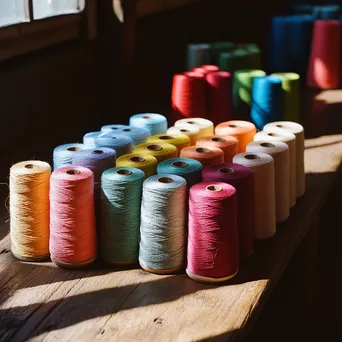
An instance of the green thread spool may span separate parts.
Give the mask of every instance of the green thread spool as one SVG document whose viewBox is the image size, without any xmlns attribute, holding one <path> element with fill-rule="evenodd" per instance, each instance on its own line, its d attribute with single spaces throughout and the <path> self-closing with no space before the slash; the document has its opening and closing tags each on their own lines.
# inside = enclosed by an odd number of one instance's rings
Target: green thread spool
<svg viewBox="0 0 342 342">
<path fill-rule="evenodd" d="M 243 49 L 237 49 L 231 52 L 226 52 L 220 53 L 219 58 L 219 68 L 224 71 L 230 72 L 232 76 L 236 70 L 244 69 L 248 68 L 248 61 L 249 55 L 248 51 L 247 51 Z"/>
<path fill-rule="evenodd" d="M 248 58 L 247 56 L 248 62 L 247 61 L 248 66 L 248 69 L 260 69 L 261 67 L 261 52 L 257 44 L 251 43 L 247 43 L 249 44 L 242 44 L 238 47 L 248 52 Z"/>
<path fill-rule="evenodd" d="M 293 121 L 298 123 L 300 120 L 300 76 L 295 73 L 274 73 L 271 75 L 280 77 L 282 80 L 282 86 L 284 93 L 284 116 L 283 120 L 288 121 Z"/>
<path fill-rule="evenodd" d="M 235 44 L 233 42 L 227 41 L 223 41 L 219 42 L 216 42 L 211 44 L 211 63 L 215 65 L 219 65 L 220 59 L 219 61 L 220 55 L 221 53 L 226 52 L 231 52 L 235 48 Z"/>
<path fill-rule="evenodd" d="M 249 119 L 249 115 L 250 109 L 252 102 L 252 93 L 253 81 L 255 77 L 266 76 L 266 72 L 262 70 L 256 69 L 248 69 L 244 70 L 238 70 L 234 73 L 233 80 L 233 103 L 235 111 L 240 119 Z"/>
<path fill-rule="evenodd" d="M 138 259 L 140 235 L 140 210 L 142 190 L 142 185 L 145 178 L 144 172 L 140 169 L 129 167 L 115 167 L 107 170 L 103 172 L 101 180 L 101 214 L 102 221 L 100 235 L 101 256 L 105 261 L 118 266 L 129 265 L 137 263 Z"/>
</svg>

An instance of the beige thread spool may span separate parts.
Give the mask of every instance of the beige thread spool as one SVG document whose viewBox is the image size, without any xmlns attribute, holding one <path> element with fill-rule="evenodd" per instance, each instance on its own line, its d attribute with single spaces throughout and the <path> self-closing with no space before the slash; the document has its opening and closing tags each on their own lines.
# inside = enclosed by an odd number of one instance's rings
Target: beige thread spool
<svg viewBox="0 0 342 342">
<path fill-rule="evenodd" d="M 148 142 L 147 143 L 141 144 L 136 146 L 133 152 L 134 153 L 139 152 L 137 153 L 142 153 L 151 155 L 155 157 L 158 161 L 158 163 L 167 159 L 176 158 L 178 157 L 178 150 L 174 145 L 166 143 L 162 143 Z"/>
<path fill-rule="evenodd" d="M 285 221 L 290 215 L 289 197 L 290 195 L 290 182 L 289 153 L 289 149 L 287 144 L 283 142 L 279 141 L 255 141 L 248 144 L 246 151 L 252 153 L 259 152 L 268 154 L 272 156 L 274 160 L 275 178 L 275 190 L 276 212 L 276 219 L 278 223 Z"/>
<path fill-rule="evenodd" d="M 180 127 L 184 128 L 189 127 L 196 127 L 200 130 L 198 137 L 199 138 L 201 137 L 214 135 L 214 125 L 212 121 L 202 118 L 189 118 L 187 119 L 181 119 L 175 122 L 174 126 L 176 127 Z"/>
<path fill-rule="evenodd" d="M 177 135 L 180 134 L 184 134 L 188 136 L 190 140 L 190 146 L 191 146 L 195 145 L 197 140 L 199 136 L 200 130 L 198 127 L 189 125 L 185 127 L 181 126 L 179 127 L 175 127 L 175 126 L 169 128 L 167 131 L 167 134 Z"/>
<path fill-rule="evenodd" d="M 278 130 L 270 130 L 267 132 L 263 131 L 256 133 L 254 137 L 254 141 L 267 141 L 271 142 L 276 141 L 280 141 L 284 142 L 288 145 L 289 149 L 290 169 L 290 208 L 294 207 L 296 203 L 296 197 L 297 199 L 296 192 L 297 194 L 296 187 L 296 136 L 293 134 Z"/>
<path fill-rule="evenodd" d="M 305 135 L 303 126 L 295 122 L 287 121 L 280 121 L 274 122 L 268 124 L 264 126 L 263 130 L 266 131 L 278 129 L 286 132 L 294 134 L 296 137 L 296 180 L 297 198 L 302 197 L 305 192 L 305 169 L 304 165 Z"/>
<path fill-rule="evenodd" d="M 233 163 L 239 164 L 248 167 L 254 171 L 254 239 L 266 239 L 272 237 L 276 232 L 275 198 L 274 160 L 270 155 L 258 152 L 258 153 L 245 152 L 237 155 L 233 158 Z"/>
</svg>

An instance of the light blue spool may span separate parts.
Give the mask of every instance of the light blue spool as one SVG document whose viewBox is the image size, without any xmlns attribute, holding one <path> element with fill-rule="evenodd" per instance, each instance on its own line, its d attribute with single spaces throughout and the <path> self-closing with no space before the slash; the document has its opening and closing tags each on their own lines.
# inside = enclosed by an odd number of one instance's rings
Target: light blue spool
<svg viewBox="0 0 342 342">
<path fill-rule="evenodd" d="M 108 262 L 115 263 L 134 262 L 138 261 L 140 234 L 140 208 L 141 202 L 142 186 L 144 179 L 144 172 L 138 169 L 130 167 L 119 167 L 106 170 L 102 175 L 101 186 L 102 190 L 101 195 L 101 223 L 100 246 L 102 258 Z"/>
<path fill-rule="evenodd" d="M 119 157 L 125 154 L 131 153 L 133 148 L 133 141 L 129 136 L 123 135 L 117 135 L 114 133 L 102 133 L 99 135 L 94 139 L 95 147 L 106 147 L 114 149 L 116 152 L 116 156 Z"/>
<path fill-rule="evenodd" d="M 130 137 L 133 141 L 133 145 L 136 146 L 140 144 L 145 143 L 147 139 L 151 134 L 149 130 L 145 128 L 136 127 L 125 125 L 106 125 L 101 128 L 101 132 L 108 133 L 113 133 L 117 135 L 125 135 Z"/>
<path fill-rule="evenodd" d="M 76 143 L 71 143 L 69 144 L 64 144 L 56 147 L 53 152 L 53 168 L 54 170 L 61 167 L 65 166 L 72 165 L 72 161 L 73 157 L 79 153 L 87 148 L 84 144 Z"/>
<path fill-rule="evenodd" d="M 100 135 L 104 133 L 100 131 L 94 131 L 96 132 L 92 132 L 86 133 L 83 137 L 83 144 L 88 148 L 92 148 L 96 147 L 95 143 L 95 139 Z"/>
<path fill-rule="evenodd" d="M 155 175 L 146 179 L 143 184 L 143 191 L 141 207 L 141 212 L 139 262 L 144 269 L 159 271 L 168 270 L 176 271 L 184 266 L 185 242 L 186 202 L 187 190 L 185 178 L 179 176 L 170 174 L 164 174 L 162 175 Z"/>
<path fill-rule="evenodd" d="M 252 92 L 252 97 L 251 118 L 253 122 L 259 130 L 263 129 L 264 125 L 270 122 L 283 120 L 284 113 L 283 115 L 284 107 L 284 96 L 282 86 L 282 78 L 275 76 L 265 76 L 263 77 L 258 77 L 254 78 Z"/>
<path fill-rule="evenodd" d="M 144 128 L 149 130 L 151 134 L 152 135 L 161 134 L 165 134 L 167 130 L 168 126 L 167 120 L 166 117 L 160 114 L 154 113 L 140 113 L 142 114 L 137 114 L 130 117 L 130 121 L 129 122 L 130 126 Z"/>
<path fill-rule="evenodd" d="M 202 172 L 203 166 L 199 161 L 187 158 L 174 158 L 163 161 L 157 165 L 157 174 L 172 174 L 177 175 L 182 177 L 186 180 L 188 188 L 189 188 L 193 185 L 198 183 L 202 181 Z"/>
</svg>

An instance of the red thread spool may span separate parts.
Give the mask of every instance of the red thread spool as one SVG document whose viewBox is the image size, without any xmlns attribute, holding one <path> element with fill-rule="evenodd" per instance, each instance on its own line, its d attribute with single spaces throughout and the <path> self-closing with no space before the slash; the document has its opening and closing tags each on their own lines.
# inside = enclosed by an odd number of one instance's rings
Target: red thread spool
<svg viewBox="0 0 342 342">
<path fill-rule="evenodd" d="M 50 181 L 50 252 L 52 261 L 59 266 L 73 268 L 86 266 L 95 260 L 96 256 L 97 243 L 95 222 L 94 199 L 94 183 L 92 171 L 84 167 L 72 166 L 67 166 L 57 169 L 52 173 Z"/>
<path fill-rule="evenodd" d="M 214 125 L 217 125 L 222 122 L 230 120 L 233 118 L 232 105 L 232 78 L 230 72 L 221 71 L 206 73 L 206 78 L 208 98 L 208 116 L 210 120 L 214 122 Z"/>
<path fill-rule="evenodd" d="M 327 89 L 338 88 L 340 83 L 340 43 L 341 45 L 340 36 L 340 29 L 341 25 L 339 21 L 335 20 L 316 20 L 314 24 L 312 41 L 307 78 L 307 86 L 323 89 Z"/>
<path fill-rule="evenodd" d="M 202 165 L 204 167 L 208 165 L 222 163 L 224 162 L 224 154 L 222 150 L 218 148 L 214 147 L 209 148 L 202 146 L 192 146 L 184 148 L 183 148 L 180 153 L 180 158 L 188 158 L 193 159 L 199 161 Z"/>
<path fill-rule="evenodd" d="M 204 74 L 199 72 L 187 72 L 174 75 L 173 80 L 171 100 L 172 102 L 172 124 L 176 121 L 180 119 L 195 117 L 207 117 L 206 102 L 206 84 Z"/>
<path fill-rule="evenodd" d="M 189 276 L 196 281 L 209 283 L 226 281 L 234 276 L 238 271 L 239 260 L 238 241 L 237 214 L 237 206 L 236 189 L 232 186 L 226 183 L 220 182 L 202 182 L 191 187 L 189 197 L 189 222 L 187 252 L 187 264 L 186 271 Z"/>
<path fill-rule="evenodd" d="M 253 221 L 254 199 L 253 192 L 254 186 L 253 171 L 246 167 L 245 166 L 233 163 L 225 163 L 221 164 L 211 165 L 205 168 L 202 173 L 203 181 L 207 182 L 212 181 L 224 182 L 233 186 L 237 190 L 238 210 L 238 226 L 239 248 L 239 255 L 241 260 L 247 259 L 253 252 Z"/>
<path fill-rule="evenodd" d="M 202 65 L 202 66 L 195 68 L 191 71 L 195 72 L 199 72 L 205 74 L 212 73 L 210 72 L 215 72 L 219 71 L 219 67 L 215 65 Z"/>
</svg>

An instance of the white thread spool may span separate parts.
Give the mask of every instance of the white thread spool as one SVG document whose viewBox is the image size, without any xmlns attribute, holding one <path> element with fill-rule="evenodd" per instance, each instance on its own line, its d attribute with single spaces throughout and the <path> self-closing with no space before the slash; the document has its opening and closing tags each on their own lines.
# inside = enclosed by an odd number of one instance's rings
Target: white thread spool
<svg viewBox="0 0 342 342">
<path fill-rule="evenodd" d="M 290 171 L 290 208 L 294 207 L 296 203 L 296 197 L 297 199 L 296 192 L 297 194 L 296 187 L 296 137 L 294 134 L 283 131 L 277 130 L 270 130 L 267 132 L 263 131 L 256 133 L 254 137 L 254 141 L 267 141 L 271 142 L 276 141 L 280 141 L 284 142 L 288 145 L 289 149 Z"/>
<path fill-rule="evenodd" d="M 264 126 L 263 130 L 267 132 L 275 129 L 288 132 L 294 134 L 296 137 L 296 180 L 297 198 L 302 197 L 305 192 L 305 169 L 304 165 L 305 135 L 303 126 L 295 122 L 287 121 L 280 121 L 274 122 L 268 124 Z"/>
<path fill-rule="evenodd" d="M 275 198 L 274 162 L 273 157 L 267 154 L 258 152 L 258 153 L 245 152 L 234 156 L 233 163 L 239 164 L 250 168 L 254 173 L 254 239 L 267 239 L 274 235 L 276 231 Z"/>
<path fill-rule="evenodd" d="M 274 160 L 275 186 L 276 215 L 276 219 L 277 223 L 285 221 L 290 215 L 290 207 L 289 203 L 290 189 L 290 183 L 289 150 L 288 146 L 286 143 L 279 141 L 254 141 L 247 145 L 246 151 L 254 153 L 256 152 L 260 152 L 268 154 L 272 156 Z"/>
<path fill-rule="evenodd" d="M 197 127 L 200 131 L 198 135 L 198 138 L 206 136 L 209 136 L 214 135 L 214 125 L 212 121 L 202 118 L 189 118 L 185 119 L 181 119 L 176 121 L 174 125 L 176 127 L 180 127 L 184 128 L 189 127 Z"/>
</svg>

